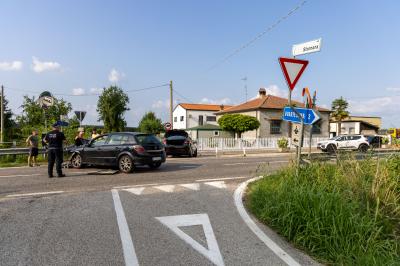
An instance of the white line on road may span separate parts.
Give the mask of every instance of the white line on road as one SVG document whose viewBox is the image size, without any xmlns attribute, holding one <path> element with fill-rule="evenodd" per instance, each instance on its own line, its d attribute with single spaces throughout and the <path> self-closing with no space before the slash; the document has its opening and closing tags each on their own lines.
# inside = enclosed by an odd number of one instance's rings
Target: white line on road
<svg viewBox="0 0 400 266">
<path fill-rule="evenodd" d="M 126 219 L 120 198 L 117 190 L 113 189 L 112 193 L 114 204 L 120 235 L 121 240 L 123 249 L 124 258 L 126 266 L 137 266 L 139 265 L 132 239 Z"/>
<path fill-rule="evenodd" d="M 205 182 L 204 184 L 212 186 L 218 188 L 226 188 L 226 185 L 224 181 L 215 181 L 211 182 Z"/>
<path fill-rule="evenodd" d="M 152 186 L 166 184 L 168 183 L 151 183 L 149 184 L 144 184 L 134 185 L 118 186 L 112 188 L 115 189 L 122 189 L 126 188 L 141 187 Z"/>
<path fill-rule="evenodd" d="M 180 186 L 193 190 L 199 190 L 200 188 L 200 184 L 198 183 L 190 183 L 186 184 L 180 184 Z"/>
<path fill-rule="evenodd" d="M 38 176 L 42 174 L 22 174 L 20 175 L 6 175 L 0 176 L 0 178 L 4 178 L 15 177 L 23 177 Z"/>
<path fill-rule="evenodd" d="M 175 187 L 175 185 L 164 185 L 162 186 L 155 186 L 154 188 L 161 190 L 165 192 L 173 192 L 173 191 Z"/>
<path fill-rule="evenodd" d="M 234 197 L 235 204 L 240 215 L 244 221 L 247 225 L 260 240 L 268 247 L 281 259 L 289 266 L 300 266 L 300 264 L 296 261 L 277 244 L 262 231 L 251 218 L 244 208 L 242 199 L 244 191 L 249 183 L 257 180 L 262 177 L 255 177 L 244 182 L 240 184 L 238 188 L 235 190 Z"/>
<path fill-rule="evenodd" d="M 35 196 L 46 195 L 53 194 L 57 194 L 64 193 L 64 191 L 51 191 L 47 192 L 43 192 L 31 193 L 19 194 L 15 194 L 7 195 L 6 197 L 12 198 L 13 197 L 22 197 Z"/>
<path fill-rule="evenodd" d="M 228 177 L 224 178 L 220 178 L 206 179 L 201 179 L 195 181 L 197 182 L 201 182 L 212 181 L 227 180 L 241 179 L 250 178 L 248 177 Z"/>
</svg>

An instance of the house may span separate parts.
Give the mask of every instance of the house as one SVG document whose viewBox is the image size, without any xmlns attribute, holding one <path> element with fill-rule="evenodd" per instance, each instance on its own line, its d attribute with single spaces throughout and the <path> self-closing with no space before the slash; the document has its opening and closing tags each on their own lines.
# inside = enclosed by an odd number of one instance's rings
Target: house
<svg viewBox="0 0 400 266">
<path fill-rule="evenodd" d="M 222 110 L 226 108 L 230 108 L 231 106 L 218 105 L 210 104 L 198 104 L 184 103 L 180 103 L 174 108 L 173 113 L 173 129 L 187 129 L 205 125 L 205 124 L 218 125 L 217 120 L 215 113 Z"/>
<path fill-rule="evenodd" d="M 230 132 L 224 131 L 218 126 L 213 124 L 205 124 L 201 126 L 198 126 L 186 129 L 186 130 L 191 138 L 197 140 L 195 139 L 204 138 L 233 138 L 234 134 Z"/>
<path fill-rule="evenodd" d="M 382 123 L 381 117 L 369 116 L 350 116 L 341 121 L 341 135 L 352 134 L 374 135 L 378 134 L 380 128 Z M 337 136 L 339 133 L 338 122 L 331 118 L 330 125 L 330 137 Z"/>
<path fill-rule="evenodd" d="M 260 121 L 260 127 L 256 130 L 246 132 L 242 134 L 242 138 L 260 138 L 276 136 L 277 137 L 290 137 L 291 133 L 291 123 L 282 120 L 283 109 L 288 103 L 287 99 L 271 95 L 267 95 L 265 88 L 260 88 L 258 97 L 254 99 L 238 105 L 216 112 L 218 118 L 225 114 L 238 113 L 255 117 Z M 321 118 L 318 122 L 316 122 L 312 128 L 314 137 L 329 137 L 329 122 L 330 110 L 319 107 L 315 108 L 319 111 Z M 298 107 L 304 107 L 304 104 L 296 101 L 292 101 L 292 104 Z M 305 132 L 307 135 L 311 127 L 306 125 Z"/>
</svg>

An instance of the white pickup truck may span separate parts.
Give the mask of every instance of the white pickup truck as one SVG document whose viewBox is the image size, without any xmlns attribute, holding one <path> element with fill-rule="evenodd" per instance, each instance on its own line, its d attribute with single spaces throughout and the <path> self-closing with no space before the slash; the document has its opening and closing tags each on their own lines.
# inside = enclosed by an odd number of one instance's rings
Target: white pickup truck
<svg viewBox="0 0 400 266">
<path fill-rule="evenodd" d="M 319 142 L 317 145 L 317 148 L 325 152 L 334 153 L 339 149 L 342 150 L 357 150 L 361 152 L 366 152 L 369 148 L 370 146 L 368 140 L 365 136 L 361 135 L 344 135 L 342 136 L 337 136 L 330 139 L 326 141 Z"/>
</svg>

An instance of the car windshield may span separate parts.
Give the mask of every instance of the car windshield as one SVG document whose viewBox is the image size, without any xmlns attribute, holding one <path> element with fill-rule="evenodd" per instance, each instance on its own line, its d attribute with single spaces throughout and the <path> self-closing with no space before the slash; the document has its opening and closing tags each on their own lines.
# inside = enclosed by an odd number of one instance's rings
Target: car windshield
<svg viewBox="0 0 400 266">
<path fill-rule="evenodd" d="M 139 134 L 141 135 L 136 135 L 137 142 L 141 145 L 152 144 L 160 144 L 160 141 L 154 135 L 150 134 Z"/>
</svg>

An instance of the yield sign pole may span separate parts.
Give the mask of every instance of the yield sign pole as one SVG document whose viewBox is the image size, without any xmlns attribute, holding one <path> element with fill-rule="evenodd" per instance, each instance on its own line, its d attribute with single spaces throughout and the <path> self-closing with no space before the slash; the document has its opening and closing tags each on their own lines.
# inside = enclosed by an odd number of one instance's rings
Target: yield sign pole
<svg viewBox="0 0 400 266">
<path fill-rule="evenodd" d="M 301 127 L 300 136 L 301 136 L 300 140 L 299 145 L 296 150 L 297 150 L 297 165 L 300 165 L 301 149 L 303 143 L 304 125 L 304 121 L 302 117 L 299 112 L 292 107 L 291 102 L 291 93 L 303 73 L 309 62 L 306 60 L 301 60 L 293 58 L 288 58 L 280 57 L 279 60 L 280 65 L 286 81 L 289 88 L 288 97 L 288 104 L 296 114 L 301 120 Z"/>
</svg>

